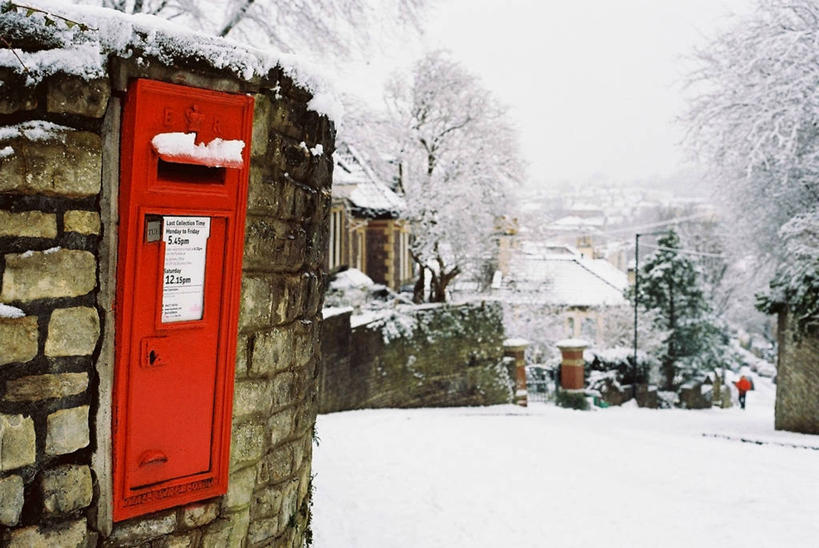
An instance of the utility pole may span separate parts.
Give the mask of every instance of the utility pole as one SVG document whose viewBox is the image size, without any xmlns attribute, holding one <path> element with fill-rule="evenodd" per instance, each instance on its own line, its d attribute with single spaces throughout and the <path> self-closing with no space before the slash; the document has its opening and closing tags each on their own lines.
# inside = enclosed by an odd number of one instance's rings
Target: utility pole
<svg viewBox="0 0 819 548">
<path fill-rule="evenodd" d="M 637 369 L 637 351 L 638 337 L 637 333 L 638 325 L 638 310 L 639 288 L 639 233 L 635 233 L 635 262 L 634 267 L 635 279 L 634 302 L 634 337 L 632 373 L 632 396 L 636 401 Z"/>
</svg>

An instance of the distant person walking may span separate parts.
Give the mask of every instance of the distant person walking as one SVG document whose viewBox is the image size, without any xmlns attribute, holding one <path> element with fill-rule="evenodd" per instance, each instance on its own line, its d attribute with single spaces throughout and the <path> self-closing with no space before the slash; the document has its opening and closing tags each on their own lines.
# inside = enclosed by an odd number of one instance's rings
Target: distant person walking
<svg viewBox="0 0 819 548">
<path fill-rule="evenodd" d="M 737 388 L 739 393 L 739 401 L 741 409 L 745 409 L 746 399 L 746 395 L 748 391 L 753 390 L 753 383 L 749 374 L 745 368 L 742 368 L 739 380 L 733 382 Z"/>
</svg>

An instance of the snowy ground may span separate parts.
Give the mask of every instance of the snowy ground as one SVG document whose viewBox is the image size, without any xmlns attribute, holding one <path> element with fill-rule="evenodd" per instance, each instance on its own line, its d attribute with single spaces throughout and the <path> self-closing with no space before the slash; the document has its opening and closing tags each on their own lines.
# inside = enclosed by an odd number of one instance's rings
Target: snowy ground
<svg viewBox="0 0 819 548">
<path fill-rule="evenodd" d="M 316 426 L 320 442 L 314 454 L 315 498 L 313 526 L 316 548 L 540 547 L 649 546 L 674 547 L 819 546 L 819 450 L 792 447 L 796 445 L 819 448 L 819 437 L 773 431 L 773 385 L 760 378 L 744 412 L 737 408 L 698 411 L 613 408 L 592 412 L 570 411 L 539 403 L 524 410 L 513 406 L 409 410 L 371 410 L 321 415 Z M 762 445 L 738 441 L 742 438 L 766 442 Z"/>
</svg>

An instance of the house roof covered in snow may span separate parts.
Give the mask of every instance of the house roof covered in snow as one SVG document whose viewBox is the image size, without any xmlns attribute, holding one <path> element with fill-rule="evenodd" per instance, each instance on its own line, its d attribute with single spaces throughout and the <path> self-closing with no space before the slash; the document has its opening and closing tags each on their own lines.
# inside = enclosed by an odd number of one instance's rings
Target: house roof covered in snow
<svg viewBox="0 0 819 548">
<path fill-rule="evenodd" d="M 231 74 L 241 80 L 252 82 L 284 76 L 313 95 L 307 107 L 338 121 L 341 115 L 340 103 L 334 98 L 329 81 L 317 68 L 310 66 L 298 57 L 256 48 L 227 39 L 192 30 L 186 26 L 154 16 L 141 14 L 133 15 L 106 8 L 76 4 L 55 0 L 30 0 L 23 6 L 9 4 L 10 8 L 0 14 L 0 35 L 16 49 L 0 49 L 0 67 L 18 75 L 22 86 L 34 86 L 53 74 L 65 74 L 89 80 L 105 77 L 111 58 L 131 59 L 138 64 L 150 59 L 181 68 L 211 69 Z"/>
<path fill-rule="evenodd" d="M 527 252 L 523 250 L 512 258 L 510 262 L 509 275 L 503 279 L 500 290 L 504 295 L 505 299 L 558 306 L 582 307 L 611 306 L 625 305 L 627 302 L 623 294 L 628 284 L 627 275 L 603 259 L 586 259 L 575 253 L 547 253 L 551 246 L 544 246 L 541 251 Z"/>
<path fill-rule="evenodd" d="M 340 143 L 334 154 L 335 165 L 333 175 L 333 195 L 349 201 L 354 214 L 364 217 L 373 218 L 396 218 L 404 207 L 403 199 L 380 180 L 353 146 L 346 143 Z"/>
</svg>

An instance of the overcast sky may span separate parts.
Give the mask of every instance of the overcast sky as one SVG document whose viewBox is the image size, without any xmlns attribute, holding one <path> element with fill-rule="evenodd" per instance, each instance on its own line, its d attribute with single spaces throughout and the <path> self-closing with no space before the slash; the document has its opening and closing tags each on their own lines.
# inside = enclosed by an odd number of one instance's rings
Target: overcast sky
<svg viewBox="0 0 819 548">
<path fill-rule="evenodd" d="M 530 182 L 583 181 L 595 176 L 621 182 L 671 174 L 683 167 L 685 155 L 679 144 L 682 132 L 674 120 L 683 110 L 684 57 L 729 22 L 728 13 L 746 13 L 753 10 L 754 0 L 439 0 L 439 7 L 430 15 L 425 48 L 447 48 L 472 71 L 480 75 L 486 86 L 511 108 L 511 113 L 520 130 L 522 150 L 530 164 Z M 418 48 L 408 47 L 378 62 L 393 67 L 420 53 Z"/>
<path fill-rule="evenodd" d="M 728 13 L 752 11 L 753 0 L 560 0 L 451 0 L 444 2 L 431 19 L 427 40 L 431 47 L 447 47 L 472 70 L 482 76 L 484 83 L 509 105 L 521 132 L 522 148 L 531 165 L 530 177 L 533 181 L 582 180 L 597 174 L 619 181 L 675 172 L 685 160 L 680 146 L 681 130 L 673 119 L 683 111 L 684 56 L 729 22 Z"/>
</svg>

